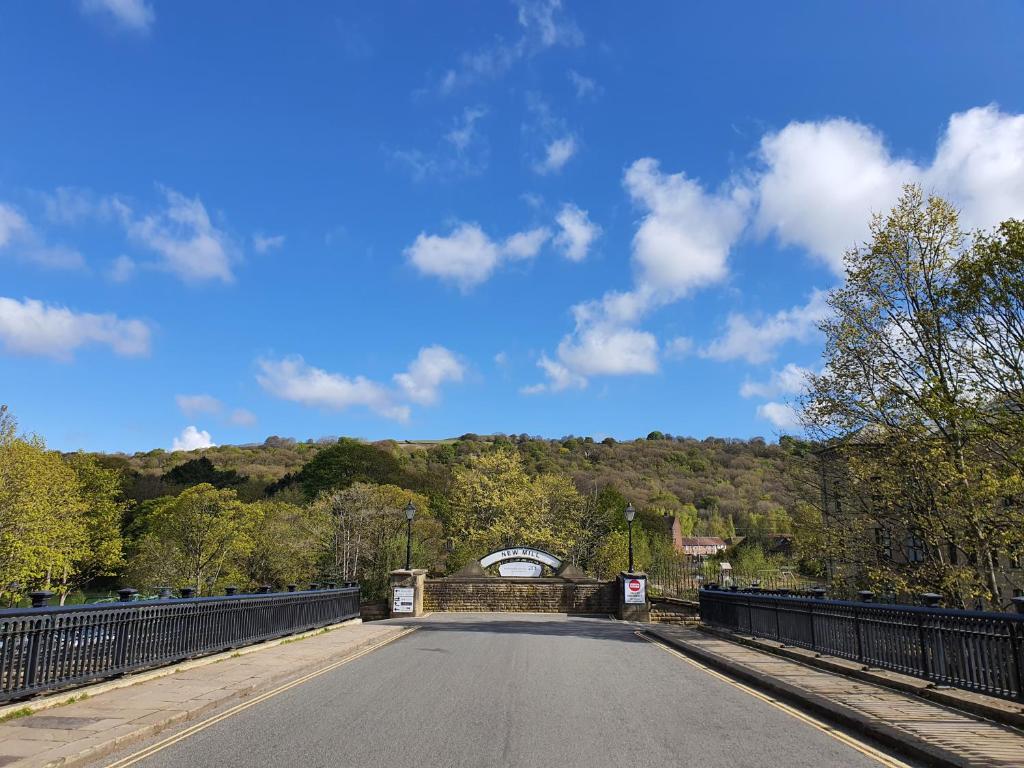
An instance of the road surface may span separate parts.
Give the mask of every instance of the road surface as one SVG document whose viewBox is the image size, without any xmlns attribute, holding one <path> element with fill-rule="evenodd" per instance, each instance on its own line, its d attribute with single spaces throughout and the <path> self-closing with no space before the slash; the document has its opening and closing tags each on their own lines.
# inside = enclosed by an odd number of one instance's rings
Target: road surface
<svg viewBox="0 0 1024 768">
<path fill-rule="evenodd" d="M 436 614 L 406 623 L 420 629 L 384 647 L 216 723 L 133 764 L 147 768 L 198 766 L 249 768 L 356 766 L 363 768 L 497 767 L 622 768 L 629 766 L 693 766 L 701 768 L 847 768 L 898 764 L 875 759 L 804 721 L 635 635 L 635 627 L 606 619 L 570 618 L 560 615 L 484 614 Z"/>
</svg>

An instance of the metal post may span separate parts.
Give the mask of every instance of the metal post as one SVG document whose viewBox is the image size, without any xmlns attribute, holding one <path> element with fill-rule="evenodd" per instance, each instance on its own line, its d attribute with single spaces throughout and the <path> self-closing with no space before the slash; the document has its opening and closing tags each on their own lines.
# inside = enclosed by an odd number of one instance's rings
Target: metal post
<svg viewBox="0 0 1024 768">
<path fill-rule="evenodd" d="M 937 593 L 922 593 L 920 596 L 923 602 L 926 607 L 937 607 L 942 599 L 942 595 Z"/>
<path fill-rule="evenodd" d="M 298 584 L 287 584 L 286 587 L 288 592 L 295 592 L 297 589 Z"/>
<path fill-rule="evenodd" d="M 192 598 L 195 594 L 195 589 L 191 587 L 183 587 L 179 589 L 180 598 L 185 599 Z"/>
<path fill-rule="evenodd" d="M 238 586 L 226 586 L 225 589 L 225 596 L 235 596 L 238 592 Z"/>
<path fill-rule="evenodd" d="M 47 607 L 49 599 L 53 597 L 54 593 L 52 591 L 44 590 L 30 592 L 28 595 L 32 602 L 32 608 L 38 608 Z"/>
<path fill-rule="evenodd" d="M 271 585 L 263 585 L 258 588 L 257 593 L 260 594 L 267 594 L 271 593 L 272 589 Z"/>
<path fill-rule="evenodd" d="M 405 570 L 411 570 L 411 531 L 412 519 L 407 517 L 407 548 Z"/>
<path fill-rule="evenodd" d="M 632 532 L 632 520 L 628 520 L 628 569 L 629 573 L 634 573 L 634 556 Z"/>
<path fill-rule="evenodd" d="M 157 587 L 158 595 L 159 599 L 164 600 L 171 599 L 172 595 L 172 590 L 169 586 Z"/>
<path fill-rule="evenodd" d="M 131 588 L 123 588 L 118 590 L 119 600 L 121 602 L 130 602 L 133 600 L 134 596 L 138 594 L 138 590 Z"/>
</svg>

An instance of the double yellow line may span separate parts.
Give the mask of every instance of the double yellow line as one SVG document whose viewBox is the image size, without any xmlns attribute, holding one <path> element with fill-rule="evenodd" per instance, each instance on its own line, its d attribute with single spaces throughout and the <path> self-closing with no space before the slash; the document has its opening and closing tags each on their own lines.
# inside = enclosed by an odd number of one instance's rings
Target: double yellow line
<svg viewBox="0 0 1024 768">
<path fill-rule="evenodd" d="M 889 768 L 911 768 L 911 766 L 867 744 L 856 739 L 828 724 L 796 709 L 772 697 L 722 674 L 651 637 L 638 629 L 635 634 L 659 648 L 716 678 L 774 707 L 822 732 L 883 765 Z"/>
<path fill-rule="evenodd" d="M 174 734 L 141 750 L 109 764 L 106 768 L 122 768 L 133 765 L 242 711 L 357 659 L 370 653 L 415 631 L 419 627 L 411 627 L 380 642 L 376 643 L 338 661 L 256 696 Z"/>
</svg>

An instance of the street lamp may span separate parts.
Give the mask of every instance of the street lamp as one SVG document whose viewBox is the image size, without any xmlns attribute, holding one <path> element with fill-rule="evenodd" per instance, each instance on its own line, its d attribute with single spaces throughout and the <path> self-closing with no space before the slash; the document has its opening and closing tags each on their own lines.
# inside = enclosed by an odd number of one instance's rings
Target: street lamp
<svg viewBox="0 0 1024 768">
<path fill-rule="evenodd" d="M 406 506 L 404 511 L 407 521 L 407 553 L 405 570 L 411 570 L 411 527 L 413 519 L 416 513 L 416 506 L 410 501 Z"/>
<path fill-rule="evenodd" d="M 633 574 L 634 570 L 633 540 L 632 537 L 632 524 L 636 514 L 635 509 L 631 503 L 628 503 L 624 511 L 625 518 L 628 525 L 628 549 L 629 565 L 628 572 Z"/>
</svg>

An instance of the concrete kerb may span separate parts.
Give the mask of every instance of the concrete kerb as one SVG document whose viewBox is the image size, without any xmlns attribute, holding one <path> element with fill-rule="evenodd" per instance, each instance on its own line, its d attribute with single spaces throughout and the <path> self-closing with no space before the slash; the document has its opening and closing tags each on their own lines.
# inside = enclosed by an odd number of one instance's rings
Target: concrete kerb
<svg viewBox="0 0 1024 768">
<path fill-rule="evenodd" d="M 941 768 L 966 768 L 972 764 L 971 758 L 942 749 L 840 703 L 794 685 L 767 676 L 739 662 L 725 658 L 700 647 L 672 637 L 670 633 L 648 625 L 644 630 L 646 634 L 707 665 L 763 691 L 767 691 L 803 709 L 872 739 L 905 756 Z"/>
<path fill-rule="evenodd" d="M 0 706 L 0 723 L 6 717 L 27 710 L 32 713 L 69 704 L 107 692 L 131 686 L 222 661 L 314 636 L 326 631 L 362 623 L 361 617 L 264 642 L 229 650 L 128 675 L 114 679 L 67 689 L 57 693 Z"/>
<path fill-rule="evenodd" d="M 1024 728 L 1024 708 L 1020 704 L 959 689 L 938 687 L 930 681 L 880 669 L 866 668 L 862 665 L 845 659 L 819 654 L 808 650 L 714 628 L 702 624 L 693 628 L 706 634 L 830 672 L 923 698 L 932 702 L 1016 728 Z"/>
</svg>

